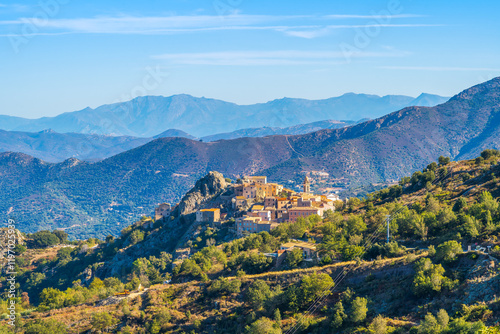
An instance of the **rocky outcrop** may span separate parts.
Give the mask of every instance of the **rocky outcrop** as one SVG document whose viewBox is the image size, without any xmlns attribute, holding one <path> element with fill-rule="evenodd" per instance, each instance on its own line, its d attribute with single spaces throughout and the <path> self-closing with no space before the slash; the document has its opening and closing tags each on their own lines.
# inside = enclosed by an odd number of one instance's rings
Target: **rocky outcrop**
<svg viewBox="0 0 500 334">
<path fill-rule="evenodd" d="M 195 185 L 182 199 L 174 214 L 175 216 L 186 215 L 192 213 L 201 205 L 222 192 L 227 186 L 223 175 L 218 172 L 211 171 L 211 172 L 201 179 L 197 181 Z"/>
<path fill-rule="evenodd" d="M 96 276 L 103 278 L 111 276 L 123 275 L 131 265 L 135 259 L 142 257 L 148 257 L 152 255 L 158 255 L 159 251 L 173 252 L 176 246 L 190 230 L 191 224 L 194 224 L 194 212 L 209 202 L 212 201 L 225 190 L 227 185 L 223 175 L 218 172 L 209 172 L 206 176 L 198 180 L 195 185 L 182 199 L 180 203 L 172 213 L 173 219 L 164 221 L 160 228 L 151 232 L 143 241 L 130 247 L 119 250 L 111 261 L 105 263 L 103 267 L 98 269 Z M 141 228 L 139 225 L 134 228 Z"/>
</svg>

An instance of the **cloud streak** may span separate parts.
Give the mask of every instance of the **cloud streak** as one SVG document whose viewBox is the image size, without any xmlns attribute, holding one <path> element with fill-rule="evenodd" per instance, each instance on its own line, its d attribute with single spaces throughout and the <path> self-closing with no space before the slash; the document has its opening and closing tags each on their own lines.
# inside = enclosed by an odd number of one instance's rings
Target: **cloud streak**
<svg viewBox="0 0 500 334">
<path fill-rule="evenodd" d="M 332 25 L 332 20 L 349 19 L 381 19 L 376 15 L 334 15 L 314 16 L 302 15 L 284 16 L 262 15 L 245 15 L 235 14 L 222 16 L 198 15 L 191 16 L 139 17 L 132 16 L 65 19 L 57 19 L 43 20 L 32 18 L 22 18 L 15 20 L 0 21 L 0 26 L 15 28 L 23 25 L 30 24 L 44 30 L 35 32 L 36 34 L 59 35 L 63 33 L 112 34 L 172 34 L 232 30 L 268 30 L 280 32 L 292 37 L 309 38 L 315 38 L 327 35 L 334 30 L 362 28 L 374 26 L 383 27 L 402 28 L 439 26 L 431 24 L 406 24 L 378 23 L 370 22 L 366 25 L 354 24 Z M 393 19 L 415 17 L 421 16 L 409 14 L 407 15 L 389 15 L 382 18 L 386 19 Z M 13 31 L 0 32 L 0 35 L 6 36 Z"/>
<path fill-rule="evenodd" d="M 164 60 L 170 64 L 181 65 L 203 65 L 226 66 L 266 66 L 289 65 L 340 65 L 345 64 L 345 56 L 342 52 L 330 51 L 310 51 L 288 50 L 280 50 L 276 51 L 231 51 L 217 52 L 195 53 L 181 53 L 165 54 L 152 56 L 153 59 Z M 410 53 L 401 51 L 381 52 L 364 52 L 361 51 L 353 53 L 352 57 L 357 58 L 371 58 L 402 57 Z"/>
<path fill-rule="evenodd" d="M 494 69 L 496 68 L 488 68 L 466 67 L 450 67 L 428 66 L 382 66 L 378 68 L 384 69 L 395 70 L 402 70 L 409 71 L 407 70 L 426 71 L 435 71 L 439 72 L 446 71 L 485 71 L 500 72 L 500 68 Z"/>
</svg>

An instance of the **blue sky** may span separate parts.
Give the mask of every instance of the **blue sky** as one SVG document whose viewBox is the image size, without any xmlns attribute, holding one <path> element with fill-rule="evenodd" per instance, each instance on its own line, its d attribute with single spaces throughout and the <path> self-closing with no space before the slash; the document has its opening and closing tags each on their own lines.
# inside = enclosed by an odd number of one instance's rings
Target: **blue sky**
<svg viewBox="0 0 500 334">
<path fill-rule="evenodd" d="M 261 102 L 284 97 L 318 99 L 341 95 L 347 92 L 365 93 L 381 95 L 400 94 L 415 96 L 423 92 L 450 96 L 468 87 L 500 75 L 500 22 L 498 18 L 500 3 L 491 1 L 452 1 L 406 0 L 367 1 L 197 0 L 106 1 L 46 0 L 14 2 L 0 1 L 0 114 L 33 118 L 58 114 L 130 99 L 139 95 L 170 95 L 182 93 L 221 99 L 242 104 Z"/>
</svg>

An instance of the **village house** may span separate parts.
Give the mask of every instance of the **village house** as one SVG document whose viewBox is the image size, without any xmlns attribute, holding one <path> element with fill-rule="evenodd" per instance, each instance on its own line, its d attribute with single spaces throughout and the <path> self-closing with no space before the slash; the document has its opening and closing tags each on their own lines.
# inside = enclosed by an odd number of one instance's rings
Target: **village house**
<svg viewBox="0 0 500 334">
<path fill-rule="evenodd" d="M 295 240 L 292 241 L 281 245 L 280 250 L 288 251 L 292 251 L 294 249 L 301 249 L 303 253 L 303 257 L 306 261 L 307 260 L 313 259 L 317 257 L 316 249 L 316 245 L 312 243 Z"/>
<path fill-rule="evenodd" d="M 255 217 L 245 216 L 236 219 L 236 224 L 237 234 L 241 236 L 245 232 L 250 233 L 269 232 L 279 224 L 273 222 L 267 221 L 262 221 L 261 217 Z"/>
<path fill-rule="evenodd" d="M 202 209 L 197 211 L 196 214 L 196 221 L 199 222 L 205 222 L 210 223 L 219 222 L 220 220 L 220 209 L 216 208 L 212 208 L 214 209 Z"/>
<path fill-rule="evenodd" d="M 163 203 L 156 207 L 155 210 L 155 220 L 159 220 L 170 216 L 171 212 L 171 205 L 168 203 Z"/>
<path fill-rule="evenodd" d="M 277 204 L 277 198 L 273 196 L 266 196 L 264 200 L 264 207 L 267 208 L 273 207 L 276 208 Z"/>
<path fill-rule="evenodd" d="M 267 177 L 265 176 L 245 176 L 244 179 L 244 181 L 251 183 L 266 184 L 267 184 Z"/>
<path fill-rule="evenodd" d="M 296 222 L 297 218 L 301 217 L 305 218 L 309 216 L 314 214 L 322 216 L 323 213 L 321 209 L 312 207 L 293 207 L 288 210 L 289 218 L 288 220 L 291 222 Z"/>
<path fill-rule="evenodd" d="M 247 205 L 248 203 L 247 198 L 246 198 L 243 196 L 235 196 L 232 200 L 233 205 L 233 209 L 235 209 L 243 207 Z"/>
</svg>

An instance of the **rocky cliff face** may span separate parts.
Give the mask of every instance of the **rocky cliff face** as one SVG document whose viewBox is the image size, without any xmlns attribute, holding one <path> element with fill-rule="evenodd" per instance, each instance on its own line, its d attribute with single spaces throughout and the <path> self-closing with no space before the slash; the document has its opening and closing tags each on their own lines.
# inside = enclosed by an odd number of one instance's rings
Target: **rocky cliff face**
<svg viewBox="0 0 500 334">
<path fill-rule="evenodd" d="M 195 186 L 183 197 L 174 215 L 177 217 L 181 215 L 186 215 L 192 213 L 203 203 L 209 200 L 223 191 L 227 187 L 224 177 L 221 173 L 212 171 L 204 177 L 196 182 Z"/>
<path fill-rule="evenodd" d="M 227 185 L 223 175 L 218 172 L 209 172 L 206 176 L 198 180 L 195 185 L 182 199 L 179 205 L 172 214 L 174 219 L 165 221 L 160 228 L 153 230 L 145 230 L 150 233 L 145 238 L 143 242 L 134 245 L 120 250 L 111 261 L 105 263 L 98 271 L 97 276 L 104 278 L 115 275 L 119 275 L 125 272 L 137 258 L 144 257 L 148 258 L 151 255 L 157 255 L 161 252 L 173 252 L 186 233 L 188 233 L 194 222 L 194 212 L 223 192 Z M 143 228 L 138 226 L 137 228 L 143 230 Z"/>
</svg>

